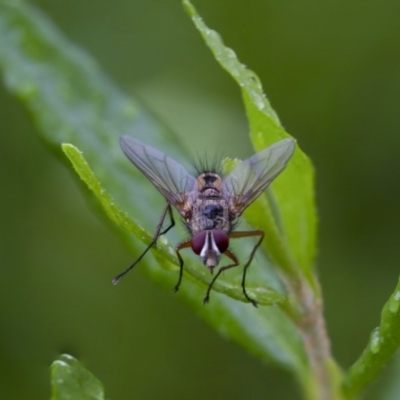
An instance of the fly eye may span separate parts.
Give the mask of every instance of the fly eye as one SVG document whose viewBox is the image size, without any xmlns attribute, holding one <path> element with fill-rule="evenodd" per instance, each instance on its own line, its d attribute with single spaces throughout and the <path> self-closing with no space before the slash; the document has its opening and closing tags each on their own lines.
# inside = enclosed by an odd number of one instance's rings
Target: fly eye
<svg viewBox="0 0 400 400">
<path fill-rule="evenodd" d="M 220 252 L 223 253 L 227 250 L 229 243 L 229 238 L 227 234 L 224 231 L 220 230 L 214 230 L 213 233 L 214 240 L 217 247 Z"/>
<path fill-rule="evenodd" d="M 191 246 L 194 253 L 198 255 L 200 254 L 204 246 L 206 239 L 206 231 L 201 231 L 193 236 L 191 240 Z"/>
</svg>

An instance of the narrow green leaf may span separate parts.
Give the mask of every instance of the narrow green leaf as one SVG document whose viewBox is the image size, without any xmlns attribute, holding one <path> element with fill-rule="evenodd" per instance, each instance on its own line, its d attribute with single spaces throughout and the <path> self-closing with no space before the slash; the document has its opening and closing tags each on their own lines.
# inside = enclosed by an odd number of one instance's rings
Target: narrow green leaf
<svg viewBox="0 0 400 400">
<path fill-rule="evenodd" d="M 100 381 L 86 369 L 82 365 L 79 361 L 69 355 L 64 354 L 51 365 L 51 400 L 105 400 L 105 396 L 103 387 Z"/>
<path fill-rule="evenodd" d="M 359 358 L 350 369 L 345 379 L 344 389 L 349 398 L 353 398 L 378 375 L 381 370 L 394 355 L 400 346 L 400 279 L 395 289 L 382 311 L 380 323 L 379 327 L 375 328 L 372 332 L 367 346 Z"/>
<path fill-rule="evenodd" d="M 96 63 L 80 50 L 68 42 L 45 17 L 24 2 L 0 2 L 0 64 L 8 90 L 20 98 L 25 107 L 29 110 L 41 136 L 58 153 L 62 143 L 71 143 L 83 153 L 85 158 L 81 158 L 78 151 L 69 145 L 64 145 L 64 149 L 69 155 L 77 170 L 96 194 L 108 216 L 122 227 L 119 232 L 136 255 L 144 249 L 141 240 L 147 244 L 158 222 L 165 201 L 152 186 L 126 159 L 119 147 L 119 136 L 129 134 L 161 150 L 179 161 L 185 158 L 185 153 L 174 136 L 134 101 L 119 91 L 99 69 Z M 305 382 L 309 377 L 309 368 L 300 336 L 296 328 L 281 310 L 275 307 L 261 307 L 257 309 L 246 303 L 239 302 L 221 293 L 213 292 L 208 306 L 202 306 L 206 283 L 211 279 L 209 273 L 199 262 L 197 257 L 188 252 L 183 254 L 186 268 L 191 272 L 184 277 L 183 283 L 177 296 L 185 301 L 214 328 L 262 359 L 271 361 L 289 370 L 301 381 Z M 153 253 L 161 267 L 155 262 L 152 254 L 148 254 L 139 267 L 146 270 L 153 279 L 171 290 L 177 279 L 176 266 L 172 272 L 171 267 L 174 257 L 168 242 L 164 239 L 157 250 Z M 250 268 L 248 287 L 250 294 L 256 296 L 259 289 L 284 294 L 284 290 L 265 253 L 259 252 L 257 262 Z M 240 292 L 241 273 L 239 269 L 218 279 L 219 290 L 233 297 Z M 236 247 L 238 256 L 244 260 L 248 255 L 253 243 L 245 244 Z M 135 285 L 133 273 L 119 284 Z M 168 237 L 175 244 L 181 240 L 180 235 L 172 232 Z M 270 301 L 268 292 L 264 302 Z M 126 213 L 133 219 L 126 218 Z"/>
<path fill-rule="evenodd" d="M 298 146 L 295 153 L 287 168 L 276 180 L 272 185 L 270 198 L 274 197 L 273 202 L 262 199 L 247 210 L 245 216 L 252 225 L 262 227 L 266 232 L 265 246 L 272 259 L 280 266 L 288 271 L 293 271 L 300 267 L 307 277 L 311 277 L 312 268 L 314 263 L 316 247 L 316 227 L 317 223 L 314 193 L 314 172 L 311 162 Z M 290 137 L 283 128 L 276 113 L 273 109 L 262 89 L 261 83 L 256 75 L 239 62 L 234 51 L 224 45 L 218 33 L 207 27 L 189 0 L 182 1 L 198 30 L 220 64 L 233 78 L 237 82 L 241 89 L 250 125 L 252 141 L 256 150 L 260 150 L 283 138 Z"/>
</svg>

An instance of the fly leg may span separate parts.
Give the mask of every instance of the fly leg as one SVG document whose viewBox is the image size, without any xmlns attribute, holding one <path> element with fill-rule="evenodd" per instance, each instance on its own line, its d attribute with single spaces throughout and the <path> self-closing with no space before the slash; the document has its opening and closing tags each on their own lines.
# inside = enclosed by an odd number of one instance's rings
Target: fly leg
<svg viewBox="0 0 400 400">
<path fill-rule="evenodd" d="M 179 267 L 180 268 L 178 281 L 176 285 L 174 286 L 174 290 L 176 293 L 179 289 L 182 279 L 183 273 L 183 269 L 184 263 L 183 259 L 180 254 L 180 251 L 191 246 L 191 241 L 189 240 L 190 241 L 186 241 L 178 245 L 175 250 L 180 264 Z"/>
<path fill-rule="evenodd" d="M 156 244 L 158 237 L 168 232 L 175 224 L 175 219 L 174 221 L 171 205 L 168 201 L 162 214 L 154 235 L 150 243 L 144 251 L 134 263 L 121 273 L 116 276 L 112 281 L 114 285 L 118 283 L 121 278 L 125 275 L 132 269 L 133 269 L 136 264 L 139 263 L 149 250 Z M 165 230 L 161 231 L 164 221 L 168 212 L 170 219 L 170 224 Z"/>
<path fill-rule="evenodd" d="M 214 283 L 222 272 L 226 270 L 234 267 L 239 265 L 240 264 L 238 259 L 237 258 L 233 253 L 228 250 L 226 250 L 224 254 L 228 256 L 233 262 L 233 263 L 226 266 L 221 267 L 218 271 L 217 273 L 212 280 L 208 287 L 205 298 L 203 300 L 203 304 L 205 304 L 209 302 L 210 292 Z"/>
<path fill-rule="evenodd" d="M 247 270 L 251 263 L 251 262 L 254 257 L 256 251 L 262 242 L 264 236 L 264 232 L 260 230 L 253 230 L 255 231 L 250 231 L 232 232 L 230 235 L 231 238 L 239 238 L 256 236 L 260 237 L 258 241 L 254 247 L 251 252 L 248 260 L 244 267 L 242 279 L 242 285 L 243 293 L 247 300 L 252 303 L 254 307 L 258 306 L 257 302 L 248 295 L 245 287 L 245 283 Z"/>
</svg>

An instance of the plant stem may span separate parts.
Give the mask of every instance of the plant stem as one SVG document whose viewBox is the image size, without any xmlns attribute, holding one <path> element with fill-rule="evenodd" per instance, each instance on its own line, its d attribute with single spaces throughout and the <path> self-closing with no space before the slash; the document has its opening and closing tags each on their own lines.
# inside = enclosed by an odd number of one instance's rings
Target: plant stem
<svg viewBox="0 0 400 400">
<path fill-rule="evenodd" d="M 304 397 L 309 400 L 341 400 L 346 399 L 341 392 L 340 380 L 341 372 L 338 366 L 331 356 L 330 342 L 327 333 L 325 321 L 323 315 L 323 303 L 318 282 L 312 282 L 312 284 L 302 276 L 296 278 L 284 279 L 289 295 L 296 303 L 300 309 L 300 313 L 287 313 L 297 327 L 302 338 L 310 369 L 305 382 L 302 381 Z"/>
</svg>

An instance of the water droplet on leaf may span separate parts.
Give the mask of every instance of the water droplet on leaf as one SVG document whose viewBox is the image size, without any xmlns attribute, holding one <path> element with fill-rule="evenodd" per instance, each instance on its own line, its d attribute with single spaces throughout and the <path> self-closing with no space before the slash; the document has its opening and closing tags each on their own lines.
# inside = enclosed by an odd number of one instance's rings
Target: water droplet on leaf
<svg viewBox="0 0 400 400">
<path fill-rule="evenodd" d="M 389 306 L 388 306 L 391 313 L 395 314 L 398 312 L 400 304 L 400 291 L 396 291 L 394 295 L 391 298 L 389 302 Z"/>
<path fill-rule="evenodd" d="M 370 347 L 371 351 L 375 354 L 379 352 L 382 343 L 382 339 L 380 335 L 380 331 L 379 328 L 375 328 L 371 335 L 370 343 Z"/>
</svg>

